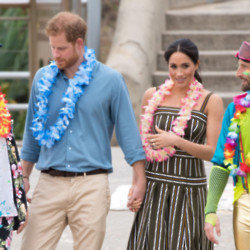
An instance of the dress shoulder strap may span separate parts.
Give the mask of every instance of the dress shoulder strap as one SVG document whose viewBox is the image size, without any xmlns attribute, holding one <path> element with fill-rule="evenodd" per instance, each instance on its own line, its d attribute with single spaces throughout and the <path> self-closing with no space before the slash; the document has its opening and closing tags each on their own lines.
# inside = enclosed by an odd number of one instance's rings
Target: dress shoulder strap
<svg viewBox="0 0 250 250">
<path fill-rule="evenodd" d="M 201 110 L 199 111 L 203 113 L 205 109 L 207 104 L 210 97 L 213 93 L 214 92 L 209 92 L 211 93 L 208 93 L 204 100 L 200 109 Z"/>
</svg>

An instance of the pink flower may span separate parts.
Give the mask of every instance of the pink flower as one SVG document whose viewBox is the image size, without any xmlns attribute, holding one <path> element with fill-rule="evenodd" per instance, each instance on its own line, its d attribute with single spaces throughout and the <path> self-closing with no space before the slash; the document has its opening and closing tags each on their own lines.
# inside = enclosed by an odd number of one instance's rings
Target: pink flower
<svg viewBox="0 0 250 250">
<path fill-rule="evenodd" d="M 15 164 L 12 164 L 11 167 L 13 175 L 13 177 L 15 180 L 18 176 L 18 173 L 17 168 Z"/>
<path fill-rule="evenodd" d="M 140 131 L 141 135 L 144 149 L 146 153 L 147 160 L 151 161 L 155 160 L 158 161 L 162 161 L 167 160 L 169 156 L 172 156 L 175 152 L 175 148 L 171 147 L 155 150 L 150 146 L 149 142 L 145 139 L 147 134 L 151 133 L 151 129 L 153 122 L 153 116 L 155 111 L 168 94 L 169 96 L 174 83 L 170 80 L 166 80 L 165 83 L 160 86 L 158 91 L 154 93 L 152 98 L 148 102 L 148 106 L 144 107 L 145 110 L 144 115 L 141 116 L 141 122 Z M 197 105 L 197 101 L 201 95 L 201 91 L 203 87 L 198 81 L 195 80 L 189 84 L 189 89 L 187 92 L 185 97 L 181 100 L 182 106 L 181 111 L 180 109 L 179 115 L 173 122 L 172 130 L 178 135 L 182 136 L 184 135 L 184 131 L 187 126 L 187 122 L 191 117 L 191 113 L 193 108 Z"/>
</svg>

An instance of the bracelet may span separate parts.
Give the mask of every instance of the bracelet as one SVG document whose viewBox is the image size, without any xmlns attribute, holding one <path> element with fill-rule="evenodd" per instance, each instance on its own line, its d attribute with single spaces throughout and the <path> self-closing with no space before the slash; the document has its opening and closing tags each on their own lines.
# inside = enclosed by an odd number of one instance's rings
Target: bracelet
<svg viewBox="0 0 250 250">
<path fill-rule="evenodd" d="M 205 222 L 206 222 L 214 226 L 216 226 L 216 224 L 217 218 L 218 218 L 216 213 L 210 213 L 206 215 L 205 218 Z"/>
<path fill-rule="evenodd" d="M 25 178 L 29 180 L 29 176 L 23 176 L 23 179 L 25 179 Z"/>
</svg>

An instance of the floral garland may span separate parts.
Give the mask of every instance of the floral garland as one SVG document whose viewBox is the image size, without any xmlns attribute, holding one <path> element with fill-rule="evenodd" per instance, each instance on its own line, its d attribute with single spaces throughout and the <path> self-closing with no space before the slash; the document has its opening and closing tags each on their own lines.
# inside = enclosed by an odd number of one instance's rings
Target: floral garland
<svg viewBox="0 0 250 250">
<path fill-rule="evenodd" d="M 151 99 L 148 101 L 148 105 L 144 107 L 145 111 L 141 118 L 141 122 L 140 131 L 142 139 L 143 147 L 146 153 L 147 161 L 153 161 L 153 160 L 161 162 L 166 160 L 176 152 L 175 148 L 171 146 L 156 150 L 152 148 L 147 138 L 148 134 L 152 133 L 153 117 L 154 113 L 165 98 L 167 96 L 171 94 L 171 90 L 174 84 L 172 81 L 167 79 L 153 95 Z M 180 136 L 184 136 L 184 131 L 187 126 L 187 122 L 191 117 L 191 112 L 193 108 L 197 103 L 197 101 L 201 95 L 201 90 L 202 92 L 203 87 L 201 83 L 194 79 L 190 84 L 187 92 L 185 97 L 181 101 L 181 105 L 182 107 L 177 118 L 173 122 L 172 131 L 176 134 Z"/>
<path fill-rule="evenodd" d="M 65 94 L 64 94 L 62 98 L 62 102 L 66 105 L 59 110 L 59 115 L 54 125 L 50 126 L 49 129 L 45 129 L 45 125 L 47 120 L 48 108 L 49 97 L 52 92 L 52 86 L 56 81 L 56 77 L 59 71 L 59 70 L 54 60 L 51 64 L 44 68 L 44 72 L 43 76 L 38 83 L 38 87 L 39 93 L 37 97 L 38 101 L 36 105 L 37 109 L 33 120 L 31 129 L 35 138 L 39 143 L 39 145 L 44 146 L 51 148 L 55 142 L 60 140 L 64 132 L 69 125 L 70 119 L 74 119 L 75 107 L 77 102 L 80 97 L 85 91 L 84 86 L 88 86 L 92 78 L 92 73 L 94 68 L 96 64 L 95 51 L 92 49 L 88 49 L 86 46 L 84 56 L 85 59 L 79 67 L 77 72 L 75 74 L 74 78 L 69 79 L 69 84 Z"/>
<path fill-rule="evenodd" d="M 238 167 L 235 163 L 234 165 L 235 150 L 238 144 L 237 141 L 239 141 L 240 130 L 240 126 L 242 123 L 246 114 L 246 108 L 250 108 L 250 91 L 248 91 L 248 92 L 241 95 L 236 96 L 234 99 L 235 107 L 235 111 L 234 116 L 231 120 L 231 121 L 230 125 L 228 129 L 229 131 L 226 138 L 226 142 L 224 146 L 224 158 L 225 156 L 224 164 L 229 167 L 227 168 L 231 171 L 230 174 L 234 180 L 234 186 L 236 182 L 236 176 L 246 177 L 248 172 L 249 174 L 250 172 L 250 153 L 248 153 L 244 162 L 241 162 L 239 166 Z"/>
<path fill-rule="evenodd" d="M 8 109 L 6 103 L 7 105 L 7 100 L 5 100 L 5 96 L 0 90 L 0 137 L 2 137 L 6 138 L 9 134 L 11 131 L 11 116 Z"/>
</svg>

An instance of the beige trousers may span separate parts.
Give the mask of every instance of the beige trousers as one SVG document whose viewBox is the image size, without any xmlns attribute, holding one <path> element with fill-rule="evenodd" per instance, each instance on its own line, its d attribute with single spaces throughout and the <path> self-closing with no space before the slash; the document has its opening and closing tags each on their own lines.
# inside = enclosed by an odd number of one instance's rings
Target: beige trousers
<svg viewBox="0 0 250 250">
<path fill-rule="evenodd" d="M 110 192 L 107 174 L 102 174 L 74 177 L 53 177 L 45 173 L 41 173 L 38 183 L 34 191 L 31 204 L 29 208 L 29 220 L 23 235 L 22 246 L 21 250 L 52 250 L 56 249 L 57 244 L 66 226 L 69 225 L 73 236 L 75 250 L 97 250 L 101 249 L 105 234 L 106 224 L 106 217 L 108 213 L 110 205 Z"/>
<path fill-rule="evenodd" d="M 234 205 L 233 220 L 234 234 L 236 249 L 239 250 L 249 250 L 250 248 L 250 194 L 245 193 L 236 201 Z"/>
</svg>

